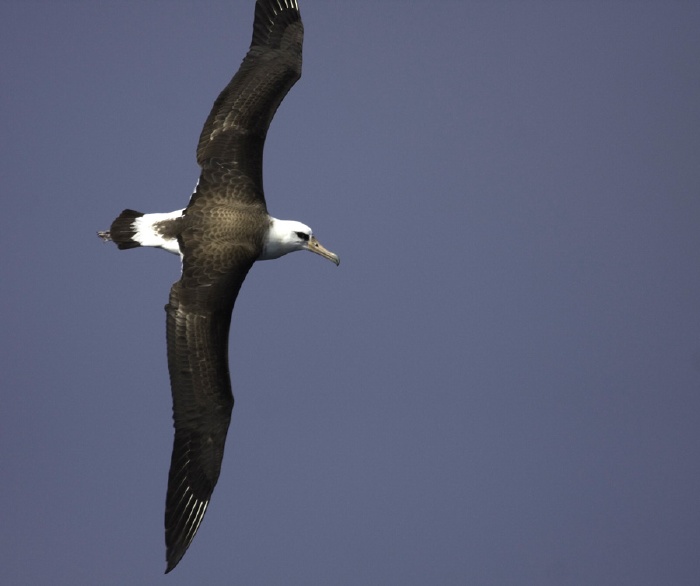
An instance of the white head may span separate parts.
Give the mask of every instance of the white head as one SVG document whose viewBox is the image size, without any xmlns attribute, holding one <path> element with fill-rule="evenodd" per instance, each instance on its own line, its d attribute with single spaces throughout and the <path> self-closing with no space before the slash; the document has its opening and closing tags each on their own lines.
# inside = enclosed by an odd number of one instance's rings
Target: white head
<svg viewBox="0 0 700 586">
<path fill-rule="evenodd" d="M 338 265 L 339 261 L 338 256 L 324 248 L 313 235 L 311 228 L 300 222 L 289 220 L 281 220 L 274 218 L 270 218 L 270 226 L 264 244 L 263 252 L 257 260 L 268 260 L 278 258 L 288 253 L 300 250 L 307 250 L 318 254 Z"/>
</svg>

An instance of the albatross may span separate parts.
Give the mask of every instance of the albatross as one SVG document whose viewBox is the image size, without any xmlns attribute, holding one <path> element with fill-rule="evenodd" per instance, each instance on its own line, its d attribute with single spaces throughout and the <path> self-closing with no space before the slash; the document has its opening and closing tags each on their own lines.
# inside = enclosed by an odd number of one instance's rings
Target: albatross
<svg viewBox="0 0 700 586">
<path fill-rule="evenodd" d="M 252 41 L 240 68 L 216 100 L 200 134 L 196 159 L 201 168 L 200 178 L 186 208 L 169 213 L 142 213 L 127 208 L 114 220 L 108 230 L 97 233 L 103 240 L 114 242 L 120 250 L 146 246 L 161 248 L 182 257 L 181 278 L 172 285 L 166 311 L 167 357 L 173 403 L 174 439 L 165 507 L 166 574 L 175 568 L 197 534 L 220 473 L 225 443 L 234 403 L 228 365 L 228 340 L 231 315 L 238 292 L 255 261 L 275 259 L 294 251 L 308 250 L 339 265 L 339 257 L 322 246 L 307 225 L 294 221 L 277 219 L 268 214 L 263 188 L 262 168 L 264 143 L 269 125 L 282 99 L 301 76 L 303 29 L 297 0 L 256 0 Z"/>
</svg>

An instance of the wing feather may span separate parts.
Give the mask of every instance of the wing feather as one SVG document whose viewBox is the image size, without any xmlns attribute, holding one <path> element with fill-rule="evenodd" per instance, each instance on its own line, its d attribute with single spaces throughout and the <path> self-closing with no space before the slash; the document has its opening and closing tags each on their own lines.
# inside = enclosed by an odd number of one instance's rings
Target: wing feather
<svg viewBox="0 0 700 586">
<path fill-rule="evenodd" d="M 234 402 L 231 386 L 228 363 L 228 343 L 231 314 L 237 294 L 254 259 L 247 254 L 241 254 L 236 269 L 212 282 L 212 272 L 183 270 L 183 278 L 172 286 L 169 303 L 166 307 L 168 362 L 171 384 L 175 433 L 166 500 L 165 525 L 167 573 L 177 565 L 191 543 L 200 525 L 220 473 L 226 438 Z"/>
<path fill-rule="evenodd" d="M 197 162 L 203 167 L 216 163 L 234 165 L 255 181 L 258 186 L 262 186 L 262 157 L 265 138 L 272 119 L 279 105 L 290 89 L 301 76 L 303 28 L 296 0 L 257 0 L 255 9 L 254 32 L 250 48 L 238 71 L 217 98 L 202 130 L 197 151 Z"/>
<path fill-rule="evenodd" d="M 166 501 L 165 525 L 168 573 L 177 565 L 191 543 L 201 523 L 220 473 L 226 438 L 234 402 L 228 368 L 228 342 L 231 314 L 239 290 L 249 270 L 261 252 L 268 221 L 262 186 L 262 160 L 265 137 L 271 121 L 280 103 L 301 74 L 303 29 L 296 0 L 257 0 L 251 46 L 238 71 L 218 97 L 204 125 L 197 149 L 197 160 L 202 168 L 199 184 L 185 212 L 179 241 L 183 256 L 182 278 L 172 286 L 169 302 L 166 307 L 168 362 L 171 384 L 175 433 Z"/>
</svg>

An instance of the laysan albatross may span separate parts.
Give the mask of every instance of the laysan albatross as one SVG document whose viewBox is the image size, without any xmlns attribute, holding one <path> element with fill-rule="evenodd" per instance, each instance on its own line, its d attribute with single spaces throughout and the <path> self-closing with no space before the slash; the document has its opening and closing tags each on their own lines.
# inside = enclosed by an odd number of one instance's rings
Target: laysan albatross
<svg viewBox="0 0 700 586">
<path fill-rule="evenodd" d="M 228 340 L 231 315 L 239 289 L 254 261 L 274 259 L 296 250 L 309 250 L 339 265 L 339 258 L 319 244 L 309 227 L 299 222 L 275 219 L 268 214 L 263 189 L 262 166 L 264 141 L 271 121 L 281 101 L 301 75 L 303 30 L 297 0 L 256 0 L 252 43 L 237 73 L 216 100 L 202 130 L 197 149 L 197 159 L 202 171 L 187 208 L 169 213 L 146 214 L 125 209 L 100 236 L 115 243 L 120 250 L 144 246 L 159 247 L 182 257 L 182 277 L 172 286 L 167 307 L 167 355 L 171 385 L 175 434 L 166 498 L 165 523 L 167 574 L 178 564 L 191 543 L 201 523 L 220 472 L 228 427 L 234 402 L 228 367 Z"/>
</svg>

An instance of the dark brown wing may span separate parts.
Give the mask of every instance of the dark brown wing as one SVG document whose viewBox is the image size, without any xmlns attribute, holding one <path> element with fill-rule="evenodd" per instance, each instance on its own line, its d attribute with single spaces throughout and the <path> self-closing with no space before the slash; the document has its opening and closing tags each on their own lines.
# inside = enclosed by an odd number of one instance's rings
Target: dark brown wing
<svg viewBox="0 0 700 586">
<path fill-rule="evenodd" d="M 279 105 L 289 90 L 301 75 L 303 28 L 296 0 L 257 0 L 255 9 L 254 30 L 250 48 L 238 71 L 216 100 L 202 130 L 197 151 L 197 161 L 203 168 L 215 162 L 220 165 L 234 166 L 255 182 L 262 198 L 262 160 L 264 141 L 271 121 Z"/>
<path fill-rule="evenodd" d="M 238 291 L 255 259 L 246 248 L 231 246 L 221 252 L 231 259 L 226 267 L 207 262 L 217 257 L 201 256 L 194 250 L 184 261 L 182 279 L 173 285 L 166 308 L 168 361 L 172 392 L 175 434 L 166 501 L 165 526 L 167 565 L 166 573 L 172 570 L 183 556 L 196 534 L 219 476 L 227 433 L 234 401 L 231 388 L 228 364 L 228 343 L 231 314 Z"/>
<path fill-rule="evenodd" d="M 172 286 L 167 312 L 168 363 L 171 381 L 175 435 L 166 502 L 165 522 L 168 572 L 177 565 L 195 536 L 219 476 L 233 401 L 228 365 L 228 339 L 231 314 L 237 294 L 250 268 L 260 254 L 268 221 L 262 188 L 262 155 L 267 129 L 281 101 L 300 75 L 303 31 L 296 0 L 257 0 L 256 5 L 253 38 L 250 49 L 239 70 L 217 99 L 202 131 L 197 152 L 197 159 L 202 168 L 199 184 L 185 212 L 180 242 L 183 258 L 183 277 Z"/>
</svg>

